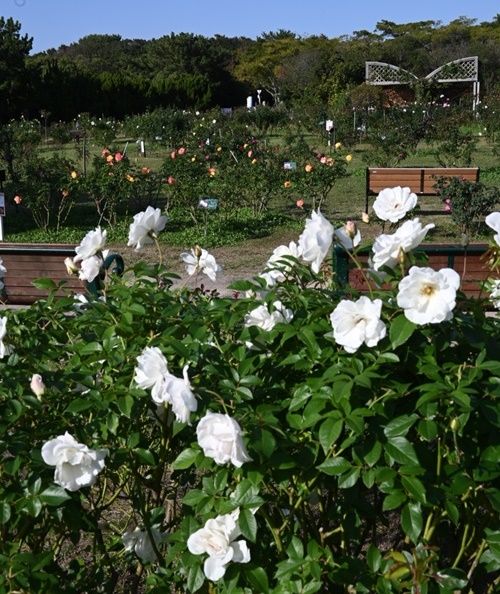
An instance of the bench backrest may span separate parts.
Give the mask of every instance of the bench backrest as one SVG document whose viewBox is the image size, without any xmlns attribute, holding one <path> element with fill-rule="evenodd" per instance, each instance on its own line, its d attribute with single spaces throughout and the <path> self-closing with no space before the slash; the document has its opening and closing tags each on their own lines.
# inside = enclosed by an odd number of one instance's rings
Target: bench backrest
<svg viewBox="0 0 500 594">
<path fill-rule="evenodd" d="M 57 283 L 65 281 L 64 288 L 56 294 L 65 295 L 85 292 L 83 284 L 77 277 L 68 275 L 64 262 L 65 257 L 74 257 L 75 253 L 73 245 L 21 244 L 0 243 L 0 256 L 7 271 L 3 279 L 4 287 L 0 294 L 0 303 L 12 305 L 28 305 L 34 303 L 37 299 L 47 297 L 47 291 L 34 287 L 32 281 L 38 278 L 48 277 Z"/>
<path fill-rule="evenodd" d="M 428 261 L 422 265 L 438 270 L 442 268 L 452 268 L 461 276 L 460 290 L 468 296 L 476 298 L 486 296 L 480 285 L 493 274 L 489 267 L 486 255 L 489 249 L 488 244 L 474 244 L 466 247 L 459 245 L 430 244 L 420 246 L 416 251 L 427 255 Z M 337 276 L 340 284 L 364 292 L 369 290 L 365 278 L 359 269 L 351 267 L 349 257 L 343 248 L 336 247 L 335 252 Z M 363 252 L 357 256 L 365 269 L 368 265 L 369 252 Z"/>
<path fill-rule="evenodd" d="M 411 191 L 419 195 L 427 195 L 431 196 L 439 194 L 435 187 L 436 182 L 439 177 L 448 177 L 446 178 L 459 177 L 470 182 L 478 182 L 480 170 L 476 167 L 465 167 L 463 168 L 417 167 L 380 168 L 370 167 L 366 169 L 366 212 L 368 212 L 368 197 L 376 195 L 383 189 L 399 186 L 404 187 L 409 187 Z"/>
</svg>

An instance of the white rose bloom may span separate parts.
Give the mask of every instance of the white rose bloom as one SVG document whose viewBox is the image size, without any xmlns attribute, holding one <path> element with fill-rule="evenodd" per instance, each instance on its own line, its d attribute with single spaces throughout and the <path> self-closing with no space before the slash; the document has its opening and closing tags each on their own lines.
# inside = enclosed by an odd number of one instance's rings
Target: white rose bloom
<svg viewBox="0 0 500 594">
<path fill-rule="evenodd" d="M 250 552 L 245 540 L 235 540 L 241 533 L 238 524 L 239 508 L 229 514 L 221 515 L 207 521 L 204 527 L 190 535 L 187 542 L 188 550 L 194 555 L 209 554 L 204 563 L 204 574 L 210 581 L 217 581 L 223 577 L 229 562 L 248 563 L 250 559 Z"/>
<path fill-rule="evenodd" d="M 4 346 L 3 339 L 4 339 L 6 334 L 6 330 L 7 318 L 5 317 L 0 317 L 0 359 L 4 358 L 8 353 L 9 355 L 10 349 L 5 344 Z"/>
<path fill-rule="evenodd" d="M 164 376 L 162 391 L 152 396 L 153 401 L 157 404 L 165 404 L 169 403 L 178 422 L 190 424 L 190 413 L 197 411 L 197 402 L 191 388 L 187 372 L 188 366 L 183 367 L 183 379 L 177 377 L 169 373 Z"/>
<path fill-rule="evenodd" d="M 496 232 L 494 239 L 500 247 L 500 211 L 495 211 L 497 212 L 490 213 L 485 219 L 486 224 Z"/>
<path fill-rule="evenodd" d="M 152 388 L 152 397 L 155 402 L 160 398 L 163 387 L 165 377 L 168 373 L 167 361 L 161 351 L 158 347 L 146 347 L 141 354 L 136 359 L 138 363 L 135 370 L 134 380 L 138 387 L 144 389 Z"/>
<path fill-rule="evenodd" d="M 145 244 L 152 243 L 154 238 L 164 229 L 167 222 L 167 217 L 161 214 L 161 209 L 148 206 L 146 210 L 135 215 L 129 229 L 128 246 L 135 246 L 135 250 L 140 250 Z"/>
<path fill-rule="evenodd" d="M 242 439 L 241 429 L 239 425 L 233 418 L 226 414 L 208 412 L 199 422 L 196 430 L 198 443 L 203 450 L 205 456 L 213 459 L 217 464 L 221 465 L 230 462 L 237 467 L 241 467 L 243 463 L 251 460 L 247 452 Z"/>
<path fill-rule="evenodd" d="M 292 257 L 299 259 L 301 255 L 300 247 L 293 241 L 291 241 L 288 246 L 284 245 L 276 247 L 266 264 L 266 271 L 259 276 L 261 276 L 266 279 L 267 285 L 270 287 L 279 282 L 283 282 L 285 279 L 285 273 L 290 271 L 293 265 L 292 261 L 287 259 L 286 257 Z"/>
<path fill-rule="evenodd" d="M 82 260 L 79 275 L 80 280 L 91 282 L 99 275 L 103 263 L 103 259 L 99 256 L 95 255 Z"/>
<path fill-rule="evenodd" d="M 432 223 L 428 224 L 423 228 L 419 219 L 416 218 L 405 222 L 398 228 L 394 234 L 381 234 L 376 238 L 372 247 L 374 254 L 371 260 L 374 269 L 378 271 L 381 267 L 386 266 L 393 268 L 397 265 L 401 250 L 406 253 L 417 247 L 423 240 L 429 230 L 436 226 Z"/>
<path fill-rule="evenodd" d="M 104 248 L 106 241 L 106 237 L 107 233 L 106 230 L 102 231 L 99 225 L 94 231 L 89 231 L 85 236 L 80 245 L 75 248 L 76 255 L 73 260 L 74 263 L 91 257 L 95 255 Z"/>
<path fill-rule="evenodd" d="M 156 556 L 149 535 L 147 531 L 142 531 L 137 527 L 132 531 L 125 532 L 122 536 L 122 540 L 125 550 L 130 552 L 134 551 L 137 556 L 144 562 L 152 562 L 156 560 Z M 156 547 L 160 543 L 163 537 L 163 533 L 156 527 L 151 527 L 151 531 Z"/>
<path fill-rule="evenodd" d="M 500 310 L 500 279 L 497 279 L 491 282 L 489 289 L 490 291 L 490 299 L 492 303 L 495 308 Z"/>
<path fill-rule="evenodd" d="M 400 280 L 397 301 L 398 306 L 404 309 L 405 317 L 416 324 L 438 323 L 449 320 L 453 317 L 452 311 L 456 304 L 456 292 L 460 285 L 460 278 L 457 272 L 448 268 L 444 268 L 438 271 L 432 269 L 413 266 L 409 271 L 409 275 Z"/>
<path fill-rule="evenodd" d="M 353 221 L 349 221 L 347 224 L 342 227 L 335 230 L 335 237 L 338 242 L 347 250 L 352 250 L 360 244 L 361 240 L 361 234 L 359 230 Z"/>
<path fill-rule="evenodd" d="M 330 316 L 330 318 L 333 328 L 333 336 L 336 342 L 344 347 L 347 352 L 352 353 L 356 352 L 363 343 L 370 347 L 375 346 L 386 334 L 386 327 L 384 323 L 380 318 L 382 306 L 382 302 L 380 299 L 370 300 L 367 296 L 362 296 L 355 302 L 348 300 L 341 300 Z"/>
<path fill-rule="evenodd" d="M 89 449 L 86 445 L 79 443 L 67 432 L 47 442 L 42 447 L 41 454 L 45 463 L 55 467 L 54 482 L 69 491 L 76 491 L 82 487 L 92 485 L 97 481 L 97 476 L 104 467 L 104 458 L 109 453 L 106 449 L 98 450 Z"/>
<path fill-rule="evenodd" d="M 333 240 L 334 231 L 333 227 L 330 223 L 320 212 L 312 211 L 311 218 L 306 219 L 306 224 L 304 230 L 299 238 L 298 248 L 303 259 L 310 264 L 313 272 L 318 273 L 322 263 L 329 251 Z"/>
<path fill-rule="evenodd" d="M 217 273 L 222 271 L 222 269 L 217 263 L 213 255 L 210 254 L 207 250 L 198 248 L 193 248 L 190 253 L 186 252 L 181 254 L 181 258 L 186 266 L 186 272 L 191 276 L 200 272 L 201 272 L 210 278 L 210 280 L 215 281 Z"/>
<path fill-rule="evenodd" d="M 266 331 L 270 331 L 279 323 L 289 323 L 293 318 L 293 312 L 289 309 L 285 308 L 280 301 L 275 301 L 273 304 L 274 310 L 271 314 L 266 304 L 259 306 L 251 311 L 245 316 L 244 323 L 246 327 L 257 326 Z"/>
<path fill-rule="evenodd" d="M 417 198 L 416 194 L 411 192 L 410 188 L 397 186 L 393 188 L 386 188 L 379 193 L 373 205 L 373 209 L 379 219 L 395 223 L 401 219 L 411 210 L 417 205 Z"/>
</svg>

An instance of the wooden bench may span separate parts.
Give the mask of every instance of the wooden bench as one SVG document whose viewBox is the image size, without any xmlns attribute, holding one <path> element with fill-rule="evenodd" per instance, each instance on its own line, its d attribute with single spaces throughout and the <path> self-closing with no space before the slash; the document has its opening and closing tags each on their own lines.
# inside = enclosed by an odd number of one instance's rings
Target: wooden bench
<svg viewBox="0 0 500 594">
<path fill-rule="evenodd" d="M 0 243 L 0 256 L 7 271 L 1 280 L 5 286 L 0 292 L 0 304 L 13 305 L 30 305 L 40 298 L 46 297 L 49 291 L 37 288 L 31 283 L 38 278 L 48 277 L 57 283 L 65 280 L 65 285 L 57 294 L 61 296 L 85 292 L 84 283 L 77 277 L 68 275 L 64 261 L 66 257 L 75 257 L 75 245 L 27 244 Z"/>
<path fill-rule="evenodd" d="M 442 268 L 452 268 L 461 276 L 460 290 L 468 296 L 473 298 L 486 297 L 487 293 L 481 288 L 482 283 L 488 278 L 496 276 L 489 266 L 487 255 L 490 247 L 486 244 L 472 244 L 465 247 L 461 245 L 437 244 L 422 245 L 413 252 L 426 254 L 428 261 L 419 265 L 438 270 Z M 361 271 L 353 266 L 351 259 L 343 248 L 336 246 L 334 251 L 337 279 L 340 285 L 346 288 L 350 287 L 356 291 L 367 292 L 369 288 Z M 371 252 L 366 249 L 356 254 L 364 269 L 368 267 L 368 258 Z M 376 288 L 374 283 L 372 288 Z"/>
<path fill-rule="evenodd" d="M 457 168 L 423 167 L 412 167 L 382 168 L 370 167 L 366 169 L 366 185 L 365 212 L 368 213 L 369 201 L 369 197 L 378 195 L 381 190 L 398 186 L 404 187 L 408 187 L 418 196 L 437 196 L 438 192 L 435 186 L 436 182 L 439 177 L 448 177 L 446 178 L 459 177 L 470 182 L 478 182 L 480 170 L 476 167 Z"/>
</svg>

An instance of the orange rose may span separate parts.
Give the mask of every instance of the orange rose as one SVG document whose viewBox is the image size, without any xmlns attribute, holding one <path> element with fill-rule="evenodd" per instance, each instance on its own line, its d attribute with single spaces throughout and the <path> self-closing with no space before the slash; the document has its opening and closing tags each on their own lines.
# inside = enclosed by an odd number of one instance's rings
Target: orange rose
<svg viewBox="0 0 500 594">
<path fill-rule="evenodd" d="M 114 158 L 113 155 L 109 154 L 106 156 L 106 160 L 108 163 L 112 163 Z"/>
</svg>

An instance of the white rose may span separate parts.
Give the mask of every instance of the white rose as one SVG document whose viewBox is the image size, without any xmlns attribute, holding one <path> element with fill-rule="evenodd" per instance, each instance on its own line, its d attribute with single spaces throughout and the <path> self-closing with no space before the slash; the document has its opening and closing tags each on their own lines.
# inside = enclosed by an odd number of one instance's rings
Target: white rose
<svg viewBox="0 0 500 594">
<path fill-rule="evenodd" d="M 4 358 L 10 351 L 9 347 L 7 346 L 3 343 L 3 339 L 5 338 L 6 332 L 7 318 L 5 317 L 0 317 L 0 359 Z"/>
<path fill-rule="evenodd" d="M 80 280 L 91 282 L 99 275 L 103 262 L 102 257 L 95 255 L 82 260 L 79 275 Z"/>
<path fill-rule="evenodd" d="M 453 316 L 452 311 L 456 304 L 456 292 L 460 285 L 460 277 L 456 271 L 446 268 L 436 271 L 430 268 L 420 268 L 415 266 L 409 269 L 409 274 L 400 281 L 397 302 L 398 306 L 404 309 L 404 315 L 415 324 L 439 323 L 443 321 L 450 320 Z"/>
<path fill-rule="evenodd" d="M 341 300 L 330 316 L 330 318 L 333 328 L 333 336 L 336 342 L 344 347 L 347 352 L 352 353 L 356 352 L 363 343 L 370 347 L 375 346 L 386 334 L 386 327 L 384 323 L 380 318 L 382 306 L 382 302 L 379 298 L 373 301 L 366 296 L 362 296 L 355 302 L 348 300 Z"/>
<path fill-rule="evenodd" d="M 273 286 L 277 282 L 283 282 L 285 279 L 285 273 L 289 272 L 292 268 L 293 262 L 287 258 L 291 257 L 299 259 L 301 254 L 299 247 L 295 242 L 291 241 L 288 246 L 284 245 L 276 247 L 266 264 L 266 271 L 259 276 L 265 278 L 268 286 Z"/>
<path fill-rule="evenodd" d="M 125 550 L 130 552 L 134 551 L 137 556 L 144 562 L 152 562 L 156 560 L 156 556 L 151 541 L 150 537 L 147 531 L 142 531 L 137 527 L 132 531 L 125 532 L 122 536 L 122 540 Z M 151 527 L 151 533 L 156 546 L 160 543 L 163 537 L 163 533 L 156 527 Z"/>
<path fill-rule="evenodd" d="M 250 552 L 245 540 L 235 540 L 241 533 L 238 525 L 239 509 L 235 509 L 232 513 L 218 516 L 207 521 L 204 527 L 190 535 L 187 542 L 188 550 L 194 555 L 209 554 L 204 563 L 204 572 L 206 577 L 213 581 L 217 581 L 223 577 L 229 562 L 248 563 L 250 559 Z"/>
<path fill-rule="evenodd" d="M 164 229 L 167 222 L 167 217 L 161 214 L 161 209 L 148 206 L 146 210 L 135 215 L 129 229 L 128 246 L 135 246 L 135 250 L 140 250 L 145 244 L 152 243 L 154 238 Z"/>
<path fill-rule="evenodd" d="M 164 376 L 162 391 L 152 396 L 153 400 L 156 404 L 164 404 L 168 403 L 172 406 L 172 410 L 178 422 L 190 424 L 190 413 L 197 411 L 197 402 L 191 388 L 187 372 L 188 366 L 183 367 L 183 379 L 177 377 L 169 373 Z"/>
<path fill-rule="evenodd" d="M 80 245 L 75 248 L 76 255 L 72 261 L 76 262 L 83 260 L 95 255 L 105 247 L 107 230 L 102 231 L 99 225 L 94 231 L 89 231 L 85 236 Z"/>
<path fill-rule="evenodd" d="M 299 238 L 298 248 L 304 260 L 311 264 L 311 268 L 313 272 L 318 273 L 322 263 L 329 251 L 333 240 L 334 231 L 333 227 L 330 223 L 320 212 L 312 211 L 311 218 L 306 219 L 306 224 L 304 230 Z"/>
<path fill-rule="evenodd" d="M 379 193 L 373 205 L 373 209 L 379 219 L 395 223 L 405 216 L 411 210 L 417 205 L 417 195 L 411 192 L 410 188 L 397 186 L 393 188 L 386 188 Z"/>
<path fill-rule="evenodd" d="M 42 447 L 41 454 L 45 463 L 55 467 L 54 482 L 69 491 L 76 491 L 82 487 L 94 485 L 98 475 L 104 467 L 104 458 L 109 453 L 106 449 L 98 450 L 89 449 L 86 445 L 79 443 L 67 432 L 47 442 Z"/>
<path fill-rule="evenodd" d="M 371 260 L 374 269 L 377 270 L 384 266 L 388 266 L 392 268 L 397 265 L 401 250 L 407 253 L 418 246 L 423 240 L 429 230 L 436 226 L 431 223 L 422 228 L 419 218 L 415 218 L 404 223 L 401 226 L 394 234 L 381 234 L 376 238 L 372 247 L 374 254 Z"/>
<path fill-rule="evenodd" d="M 289 309 L 285 308 L 280 301 L 275 301 L 273 304 L 274 310 L 271 314 L 266 304 L 259 306 L 251 311 L 245 316 L 244 323 L 246 327 L 257 326 L 266 331 L 270 331 L 279 323 L 289 323 L 293 318 L 293 312 Z"/>
<path fill-rule="evenodd" d="M 500 212 L 496 211 L 497 212 L 490 213 L 485 219 L 486 224 L 496 232 L 494 239 L 500 247 Z"/>
<path fill-rule="evenodd" d="M 168 373 L 167 361 L 161 351 L 158 347 L 146 347 L 141 354 L 136 359 L 138 363 L 135 370 L 134 380 L 138 387 L 144 389 L 152 388 L 152 397 L 155 402 L 159 399 L 162 391 L 165 377 Z"/>
<path fill-rule="evenodd" d="M 200 272 L 211 278 L 209 279 L 215 282 L 217 273 L 222 271 L 222 269 L 217 263 L 214 256 L 204 249 L 196 247 L 191 250 L 191 254 L 186 252 L 181 254 L 181 258 L 185 264 L 187 273 L 191 276 Z"/>
<path fill-rule="evenodd" d="M 217 464 L 221 465 L 230 462 L 237 467 L 241 467 L 243 463 L 251 460 L 247 452 L 242 439 L 242 434 L 240 426 L 233 418 L 226 414 L 208 412 L 199 422 L 196 430 L 198 443 L 204 452 L 205 456 L 213 459 Z"/>
<path fill-rule="evenodd" d="M 500 278 L 495 280 L 491 281 L 489 288 L 490 292 L 490 299 L 492 303 L 495 308 L 500 310 Z"/>
</svg>

